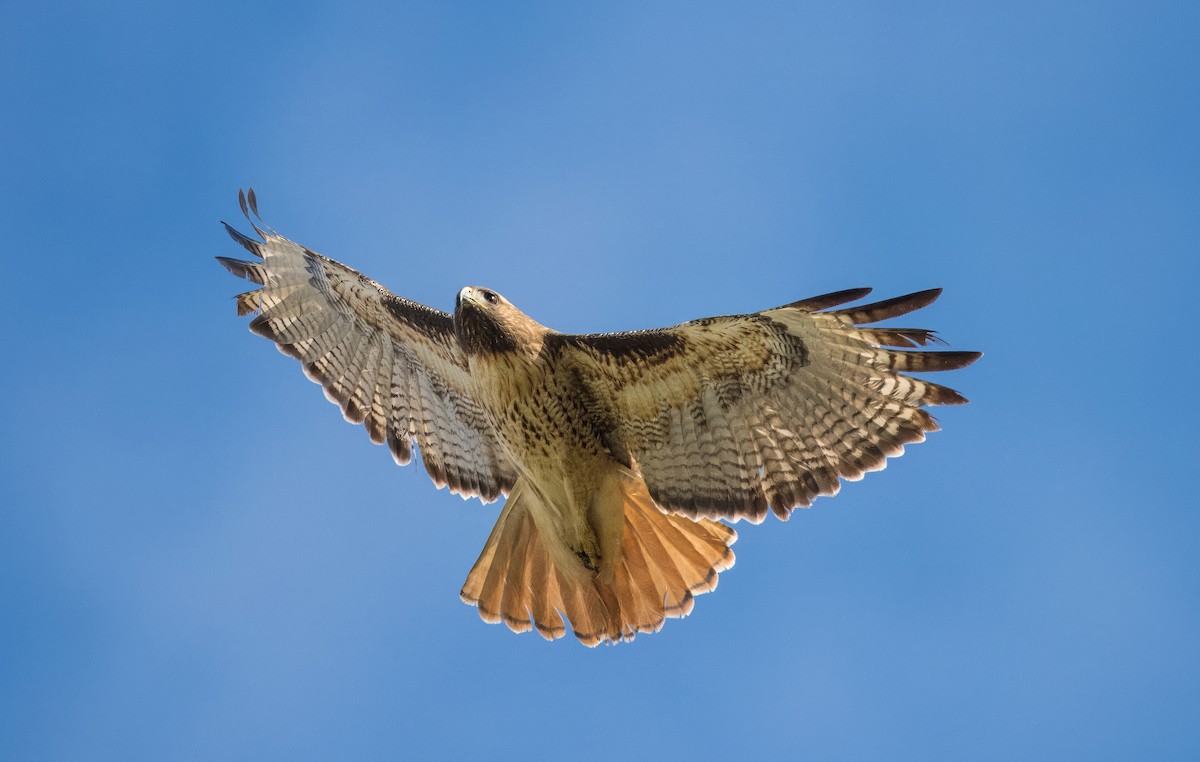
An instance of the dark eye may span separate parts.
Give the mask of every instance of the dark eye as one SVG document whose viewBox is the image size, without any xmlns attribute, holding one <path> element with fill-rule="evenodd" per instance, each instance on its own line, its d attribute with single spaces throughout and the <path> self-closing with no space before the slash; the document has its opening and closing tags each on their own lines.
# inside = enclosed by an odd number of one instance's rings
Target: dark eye
<svg viewBox="0 0 1200 762">
<path fill-rule="evenodd" d="M 491 304 L 496 304 L 499 300 L 498 295 L 494 292 L 487 290 L 482 291 L 482 295 L 485 301 Z"/>
</svg>

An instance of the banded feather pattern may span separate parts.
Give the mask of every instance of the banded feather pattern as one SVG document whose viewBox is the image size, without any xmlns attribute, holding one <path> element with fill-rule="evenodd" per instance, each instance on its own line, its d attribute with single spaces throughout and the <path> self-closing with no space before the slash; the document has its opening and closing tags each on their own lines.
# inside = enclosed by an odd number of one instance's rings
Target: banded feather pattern
<svg viewBox="0 0 1200 762">
<path fill-rule="evenodd" d="M 255 240 L 225 225 L 235 241 L 264 260 L 260 263 L 218 257 L 218 262 L 230 272 L 263 286 L 235 297 L 238 315 L 254 315 L 249 329 L 275 343 L 281 352 L 300 361 L 306 376 L 323 387 L 326 397 L 340 407 L 347 422 L 365 425 L 372 443 L 387 444 L 398 464 L 408 464 L 415 443 L 424 466 L 435 483 L 463 496 L 477 496 L 489 503 L 509 491 L 518 475 L 500 446 L 490 423 L 470 392 L 471 381 L 454 336 L 450 315 L 399 297 L 357 271 L 292 242 L 264 226 L 252 223 L 261 240 Z M 243 209 L 256 212 L 256 206 L 242 198 Z"/>
<path fill-rule="evenodd" d="M 966 403 L 955 390 L 903 373 L 946 371 L 968 366 L 982 355 L 976 352 L 892 349 L 942 343 L 934 332 L 923 329 L 866 327 L 871 323 L 898 317 L 932 303 L 941 289 L 928 290 L 857 307 L 822 311 L 868 295 L 871 289 L 853 289 L 803 300 L 763 312 L 703 319 L 652 331 L 563 337 L 591 357 L 597 368 L 596 377 L 610 380 L 628 447 L 657 505 L 688 516 L 762 522 L 769 510 L 783 520 L 797 507 L 808 507 L 817 496 L 837 494 L 841 480 L 858 480 L 939 427 L 923 406 Z"/>
</svg>

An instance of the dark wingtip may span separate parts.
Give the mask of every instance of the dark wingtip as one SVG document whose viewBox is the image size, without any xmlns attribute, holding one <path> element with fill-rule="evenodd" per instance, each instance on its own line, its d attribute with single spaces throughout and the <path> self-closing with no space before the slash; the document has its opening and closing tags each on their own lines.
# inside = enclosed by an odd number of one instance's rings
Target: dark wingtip
<svg viewBox="0 0 1200 762">
<path fill-rule="evenodd" d="M 932 344 L 941 345 L 947 345 L 946 341 L 939 336 L 936 331 L 925 329 L 901 328 L 862 328 L 863 335 L 868 337 L 880 346 L 909 347 L 924 347 Z"/>
<path fill-rule="evenodd" d="M 245 270 L 243 261 L 221 256 L 214 257 L 219 264 L 232 274 L 239 277 L 244 277 Z"/>
<path fill-rule="evenodd" d="M 846 308 L 832 313 L 846 317 L 857 325 L 864 325 L 904 315 L 929 305 L 939 297 L 943 290 L 942 288 L 933 288 L 855 307 Z"/>
<path fill-rule="evenodd" d="M 224 221 L 220 221 L 231 238 L 245 249 L 259 258 L 264 258 L 260 247 L 260 242 L 253 240 L 240 232 Z"/>
<path fill-rule="evenodd" d="M 941 286 L 916 292 L 889 300 L 909 311 L 920 309 L 931 304 L 939 298 L 944 290 Z"/>
<path fill-rule="evenodd" d="M 888 350 L 884 352 L 888 360 L 889 369 L 898 371 L 919 373 L 949 371 L 963 368 L 975 362 L 982 355 L 978 352 L 960 351 L 924 351 L 902 350 Z"/>
<path fill-rule="evenodd" d="M 924 335 L 924 341 L 919 342 L 921 347 L 931 344 L 935 344 L 944 346 L 948 346 L 948 342 L 944 339 L 935 331 L 929 330 Z"/>
<path fill-rule="evenodd" d="M 863 298 L 872 292 L 871 287 L 848 289 L 808 298 L 784 305 L 784 307 L 810 312 L 821 310 Z"/>
<path fill-rule="evenodd" d="M 265 284 L 266 272 L 261 264 L 253 262 L 218 256 L 214 258 L 228 271 L 235 276 L 249 280 L 260 285 Z"/>
<path fill-rule="evenodd" d="M 251 187 L 245 192 L 240 188 L 238 192 L 238 199 L 240 208 L 243 214 L 250 223 L 252 227 L 259 236 L 264 239 L 268 238 L 267 234 L 257 225 L 251 217 L 251 213 L 262 223 L 262 219 L 257 208 L 257 202 L 254 189 Z M 266 226 L 269 231 L 269 226 Z"/>
<path fill-rule="evenodd" d="M 259 220 L 263 221 L 257 207 L 256 195 L 252 186 L 248 190 L 248 201 L 250 209 Z"/>
<path fill-rule="evenodd" d="M 920 405 L 948 406 L 968 404 L 969 400 L 958 391 L 942 385 L 927 381 L 923 381 L 924 389 Z"/>
<path fill-rule="evenodd" d="M 936 351 L 919 353 L 931 360 L 931 370 L 955 370 L 967 367 L 981 358 L 984 353 L 975 351 Z"/>
</svg>

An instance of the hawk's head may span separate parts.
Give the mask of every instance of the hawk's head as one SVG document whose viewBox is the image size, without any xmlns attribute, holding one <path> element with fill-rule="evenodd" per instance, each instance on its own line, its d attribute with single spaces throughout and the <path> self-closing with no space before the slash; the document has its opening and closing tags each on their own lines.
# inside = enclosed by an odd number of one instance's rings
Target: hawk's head
<svg viewBox="0 0 1200 762">
<path fill-rule="evenodd" d="M 535 354 L 540 350 L 542 341 L 548 330 L 518 309 L 496 291 L 487 288 L 467 286 L 461 289 L 457 296 L 453 319 L 455 332 L 461 347 L 466 354 L 524 351 Z"/>
</svg>

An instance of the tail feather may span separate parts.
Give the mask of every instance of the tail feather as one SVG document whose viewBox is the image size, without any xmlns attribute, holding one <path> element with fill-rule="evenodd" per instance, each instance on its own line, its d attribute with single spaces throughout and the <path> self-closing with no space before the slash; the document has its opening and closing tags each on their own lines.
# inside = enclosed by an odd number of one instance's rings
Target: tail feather
<svg viewBox="0 0 1200 762">
<path fill-rule="evenodd" d="M 661 536 L 659 524 L 648 520 L 646 511 L 627 511 L 627 527 L 632 528 L 636 533 L 630 532 L 626 535 L 639 541 L 651 566 L 651 576 L 663 596 L 666 613 L 682 616 L 690 613 L 692 596 L 688 584 L 684 579 L 671 552 Z"/>
<path fill-rule="evenodd" d="M 569 625 L 576 637 L 587 646 L 632 639 L 637 633 L 658 631 L 667 617 L 684 617 L 692 611 L 695 595 L 715 589 L 718 573 L 732 566 L 735 531 L 721 523 L 664 513 L 654 504 L 641 480 L 631 476 L 622 485 L 623 528 L 620 558 L 604 560 L 599 571 L 589 569 L 565 547 L 550 547 L 533 517 L 539 497 L 520 482 L 514 488 L 482 552 L 461 591 L 463 601 L 478 606 L 481 618 L 489 622 L 503 622 L 516 633 L 535 629 L 548 640 L 562 637 Z"/>
<path fill-rule="evenodd" d="M 655 632 L 661 628 L 665 620 L 665 615 L 660 605 L 656 610 L 644 592 L 631 587 L 631 574 L 625 573 L 616 575 L 613 586 L 621 611 L 626 613 L 628 617 L 643 623 L 641 632 Z M 626 564 L 626 560 L 622 559 L 621 565 Z"/>
<path fill-rule="evenodd" d="M 492 557 L 489 568 L 481 586 L 481 595 L 477 601 L 480 617 L 490 623 L 498 623 L 503 621 L 502 609 L 507 570 L 511 560 L 511 552 L 521 529 L 518 525 L 516 532 L 512 532 L 501 542 L 495 543 L 492 548 Z"/>
<path fill-rule="evenodd" d="M 621 573 L 616 575 L 615 583 L 622 608 L 629 618 L 638 623 L 641 631 L 652 632 L 659 630 L 665 622 L 666 614 L 664 597 L 659 593 L 661 586 L 655 580 L 640 543 L 631 541 L 623 543 L 621 565 Z M 627 520 L 625 531 L 627 535 L 633 532 Z"/>
<path fill-rule="evenodd" d="M 505 624 L 515 632 L 526 632 L 533 628 L 530 611 L 531 583 L 529 575 L 531 565 L 530 545 L 534 540 L 534 532 L 525 531 L 519 534 L 511 554 L 512 562 L 508 570 L 501 607 L 501 611 Z"/>
<path fill-rule="evenodd" d="M 587 646 L 592 647 L 607 640 L 614 640 L 619 637 L 613 618 L 613 613 L 606 608 L 595 586 L 578 581 L 576 569 L 556 565 L 555 570 L 559 587 L 563 594 L 564 612 L 571 625 L 574 636 Z"/>
<path fill-rule="evenodd" d="M 530 611 L 539 634 L 547 640 L 558 639 L 566 634 L 566 626 L 561 614 L 561 596 L 548 552 L 537 552 L 536 548 L 531 546 L 531 554 L 529 568 Z M 541 595 L 531 595 L 535 584 L 542 584 Z"/>
<path fill-rule="evenodd" d="M 694 529 L 695 523 L 689 519 L 683 519 L 686 524 L 680 521 L 681 517 L 670 515 L 663 521 L 656 522 L 654 526 L 676 570 L 706 568 L 713 567 L 709 574 L 702 580 L 688 579 L 685 583 L 689 592 L 708 592 L 715 588 L 716 573 L 724 568 L 716 569 L 712 559 L 705 556 L 704 552 L 711 546 L 715 539 L 702 524 Z"/>
</svg>

